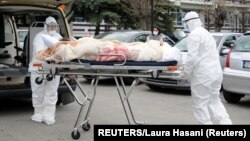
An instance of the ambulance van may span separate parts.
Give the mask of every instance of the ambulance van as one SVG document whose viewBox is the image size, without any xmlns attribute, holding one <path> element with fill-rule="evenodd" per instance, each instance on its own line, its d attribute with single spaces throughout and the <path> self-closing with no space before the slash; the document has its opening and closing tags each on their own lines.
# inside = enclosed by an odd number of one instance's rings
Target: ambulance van
<svg viewBox="0 0 250 141">
<path fill-rule="evenodd" d="M 53 16 L 57 21 L 59 25 L 58 32 L 65 38 L 71 37 L 71 29 L 69 23 L 71 19 L 73 14 L 74 0 L 0 0 L 0 99 L 2 96 L 15 97 L 31 97 L 30 74 L 28 71 L 28 67 L 32 57 L 32 42 L 36 33 L 44 29 L 44 23 L 45 19 L 49 16 Z M 58 91 L 59 96 L 58 103 L 62 102 L 63 104 L 67 104 L 73 102 L 73 98 L 67 86 L 61 81 Z M 23 42 L 23 46 L 20 45 L 20 40 L 18 34 L 18 30 L 22 29 L 27 30 L 27 34 Z M 74 82 L 69 83 L 74 86 Z"/>
</svg>

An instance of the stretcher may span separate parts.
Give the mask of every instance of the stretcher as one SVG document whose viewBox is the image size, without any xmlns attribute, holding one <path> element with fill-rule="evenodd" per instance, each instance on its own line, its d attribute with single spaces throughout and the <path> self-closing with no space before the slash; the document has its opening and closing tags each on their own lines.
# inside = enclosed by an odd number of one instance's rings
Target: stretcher
<svg viewBox="0 0 250 141">
<path fill-rule="evenodd" d="M 164 78 L 181 79 L 179 76 L 180 70 L 176 69 L 179 66 L 177 61 L 158 62 L 154 61 L 143 61 L 139 62 L 135 61 L 120 61 L 122 62 L 112 61 L 104 62 L 84 60 L 77 59 L 71 62 L 66 62 L 58 64 L 40 64 L 38 73 L 43 74 L 43 78 L 36 78 L 36 83 L 40 84 L 43 80 L 48 81 L 52 79 L 55 75 L 59 75 L 63 77 L 64 82 L 66 83 L 77 102 L 81 107 L 75 123 L 74 128 L 71 134 L 73 139 L 80 139 L 80 134 L 79 129 L 81 128 L 86 131 L 90 130 L 89 116 L 96 94 L 96 90 L 98 85 L 99 77 L 104 76 L 113 77 L 115 81 L 117 89 L 127 120 L 129 124 L 146 124 L 143 122 L 136 121 L 133 112 L 131 105 L 129 101 L 129 96 L 131 95 L 134 88 L 140 81 L 141 78 Z M 81 85 L 78 79 L 78 76 L 91 76 L 92 80 L 90 85 L 92 98 L 87 92 Z M 70 75 L 75 77 L 73 77 L 83 97 L 82 102 L 73 90 L 67 81 L 67 77 Z M 128 88 L 125 84 L 123 78 L 130 77 L 135 78 L 131 85 Z M 85 113 L 83 122 L 79 123 L 83 113 Z M 87 110 L 86 112 L 83 111 L 85 106 L 87 106 Z M 89 104 L 87 105 L 87 101 Z"/>
</svg>

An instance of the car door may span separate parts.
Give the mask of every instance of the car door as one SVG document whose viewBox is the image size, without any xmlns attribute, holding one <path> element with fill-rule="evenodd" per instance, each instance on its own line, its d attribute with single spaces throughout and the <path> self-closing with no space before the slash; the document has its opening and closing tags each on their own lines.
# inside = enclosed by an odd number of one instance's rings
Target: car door
<svg viewBox="0 0 250 141">
<path fill-rule="evenodd" d="M 74 4 L 76 0 L 3 0 L 5 1 L 1 1 L 0 5 L 24 5 L 22 6 L 29 5 L 40 6 L 44 7 L 48 7 L 56 9 L 60 9 L 62 11 L 61 14 L 63 14 L 64 18 L 68 20 L 69 21 L 71 20 L 74 12 Z M 31 16 L 30 18 L 32 18 Z"/>
</svg>

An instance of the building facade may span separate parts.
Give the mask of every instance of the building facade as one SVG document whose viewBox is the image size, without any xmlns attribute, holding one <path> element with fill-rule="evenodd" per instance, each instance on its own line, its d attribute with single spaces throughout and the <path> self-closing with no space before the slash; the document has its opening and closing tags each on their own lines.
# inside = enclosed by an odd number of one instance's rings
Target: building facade
<svg viewBox="0 0 250 141">
<path fill-rule="evenodd" d="M 194 11 L 198 12 L 205 26 L 208 30 L 212 32 L 215 31 L 214 21 L 215 17 L 215 16 L 212 15 L 215 14 L 215 9 L 221 6 L 225 8 L 226 13 L 225 14 L 225 19 L 223 25 L 221 29 L 221 32 L 245 32 L 250 31 L 250 0 L 168 0 L 170 1 L 175 5 L 179 7 L 179 8 L 174 11 L 170 12 L 175 15 L 176 18 L 173 22 L 175 29 L 183 29 L 183 26 L 182 19 L 188 11 Z M 81 17 L 77 17 L 80 19 L 76 19 L 72 24 L 72 28 L 73 34 L 76 38 L 79 38 L 85 36 L 94 36 L 95 30 L 95 25 L 86 21 Z M 112 30 L 117 30 L 121 28 L 117 25 L 112 25 L 108 24 L 103 21 L 100 28 L 100 33 Z M 208 17 L 207 15 L 209 15 L 209 19 Z M 244 30 L 243 28 L 244 25 Z"/>
<path fill-rule="evenodd" d="M 223 25 L 221 29 L 222 32 L 245 32 L 250 30 L 250 0 L 169 0 L 175 5 L 179 7 L 177 10 L 172 12 L 176 17 L 175 21 L 174 22 L 174 27 L 177 28 L 183 28 L 182 19 L 187 11 L 194 11 L 198 12 L 201 18 L 205 24 L 205 27 L 211 31 L 215 30 L 214 22 L 216 16 L 212 15 L 216 14 L 216 10 L 222 10 L 219 8 L 223 7 L 225 11 L 224 16 L 225 14 L 225 19 Z M 244 30 L 243 28 L 244 25 Z"/>
</svg>

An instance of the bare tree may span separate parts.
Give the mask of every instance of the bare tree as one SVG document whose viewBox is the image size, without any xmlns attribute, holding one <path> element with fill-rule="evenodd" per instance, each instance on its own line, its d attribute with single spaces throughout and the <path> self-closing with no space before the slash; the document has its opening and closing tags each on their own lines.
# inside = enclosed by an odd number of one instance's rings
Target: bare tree
<svg viewBox="0 0 250 141">
<path fill-rule="evenodd" d="M 247 10 L 243 9 L 242 8 L 241 15 L 239 18 L 239 21 L 242 26 L 240 27 L 242 27 L 240 32 L 244 32 L 242 33 L 246 32 L 246 27 L 247 17 L 246 16 Z M 247 3 L 247 1 L 245 0 L 241 0 L 240 4 L 241 3 L 243 5 Z"/>
<path fill-rule="evenodd" d="M 138 21 L 142 29 L 150 29 L 151 21 L 151 0 L 128 0 L 132 8 L 133 14 L 140 19 L 138 20 L 140 21 Z M 153 6 L 157 3 L 155 1 Z"/>
<path fill-rule="evenodd" d="M 213 14 L 214 20 L 215 31 L 218 32 L 220 32 L 222 27 L 223 27 L 225 19 L 226 19 L 226 14 L 227 14 L 225 6 L 225 2 L 227 1 L 223 0 L 215 0 L 214 3 L 214 10 Z"/>
<path fill-rule="evenodd" d="M 157 23 L 158 25 L 159 23 L 159 20 L 164 18 L 164 15 L 169 14 L 169 10 L 169 9 L 173 8 L 172 4 L 168 1 L 170 0 L 123 0 L 129 2 L 131 6 L 132 12 L 134 15 L 134 16 L 138 17 L 139 21 L 138 22 L 142 30 L 143 29 L 150 29 L 151 27 L 151 20 L 155 20 L 154 21 L 154 24 L 156 24 L 155 22 L 158 21 Z M 168 19 L 164 19 L 167 23 L 170 18 L 170 14 L 168 17 Z M 152 10 L 153 8 L 153 12 Z M 172 27 L 172 24 L 171 25 Z"/>
<path fill-rule="evenodd" d="M 205 26 L 209 32 L 211 24 L 212 20 L 212 7 L 209 5 L 208 4 L 209 1 L 207 1 L 205 0 L 204 3 L 203 13 L 205 18 L 205 22 L 204 20 L 205 24 Z"/>
</svg>

